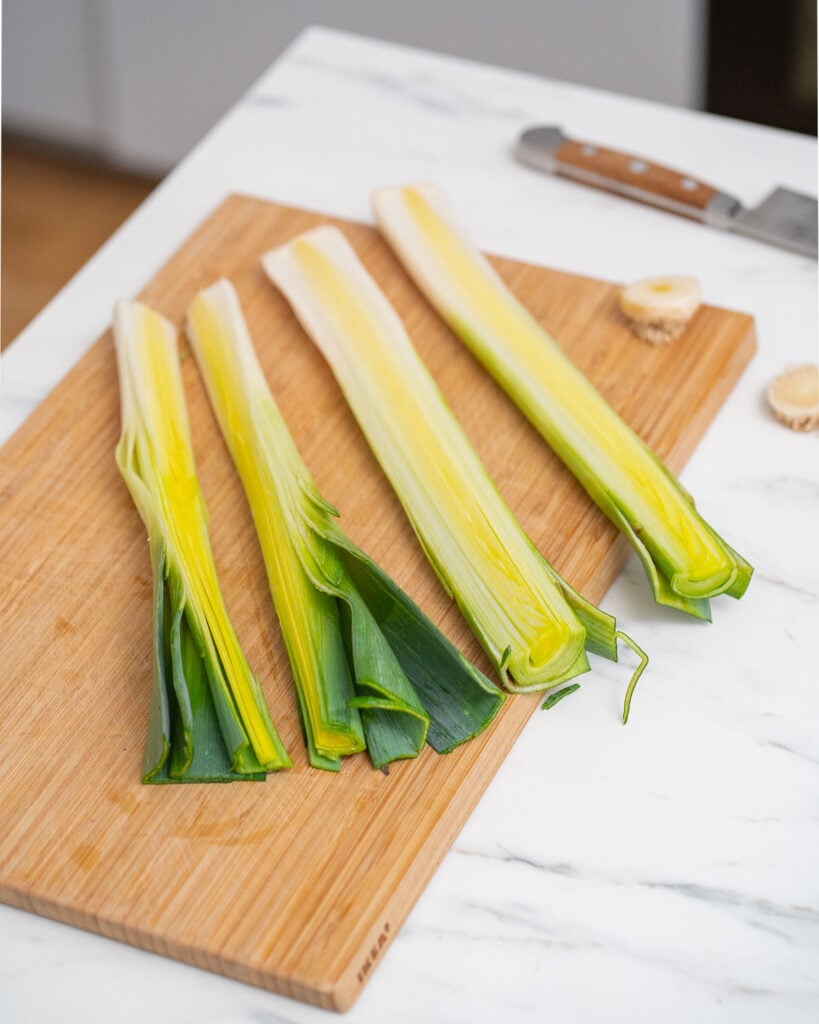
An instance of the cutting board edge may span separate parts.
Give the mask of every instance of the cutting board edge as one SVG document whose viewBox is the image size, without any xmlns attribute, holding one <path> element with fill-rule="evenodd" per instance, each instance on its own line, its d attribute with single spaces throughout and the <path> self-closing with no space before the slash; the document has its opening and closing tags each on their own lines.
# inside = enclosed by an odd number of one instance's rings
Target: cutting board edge
<svg viewBox="0 0 819 1024">
<path fill-rule="evenodd" d="M 346 989 L 341 997 L 335 982 L 325 986 L 283 977 L 271 971 L 221 955 L 206 952 L 196 945 L 167 939 L 154 931 L 128 926 L 123 922 L 94 914 L 64 902 L 56 903 L 46 897 L 23 893 L 19 889 L 6 885 L 0 885 L 0 903 L 72 927 L 121 943 L 152 954 L 169 958 L 195 968 L 236 980 L 255 987 L 327 1010 L 340 1012 L 350 1008 L 363 987 L 352 990 Z"/>
</svg>

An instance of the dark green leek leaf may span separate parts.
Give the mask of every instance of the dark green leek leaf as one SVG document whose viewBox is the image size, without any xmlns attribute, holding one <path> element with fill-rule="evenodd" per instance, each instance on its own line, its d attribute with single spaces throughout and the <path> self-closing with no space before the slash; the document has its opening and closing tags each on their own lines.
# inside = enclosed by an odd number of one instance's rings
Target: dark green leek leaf
<svg viewBox="0 0 819 1024">
<path fill-rule="evenodd" d="M 346 575 L 342 585 L 344 595 L 343 614 L 347 627 L 348 651 L 355 681 L 356 697 L 349 703 L 360 710 L 369 754 L 374 766 L 379 768 L 397 759 L 416 757 L 424 745 L 429 728 L 429 717 L 367 606 Z"/>
<path fill-rule="evenodd" d="M 174 573 L 163 579 L 166 562 L 162 540 L 152 545 L 159 552 L 154 557 L 154 631 L 155 635 L 154 666 L 154 687 L 147 740 L 143 783 L 226 782 L 240 780 L 264 780 L 266 775 L 250 749 L 239 756 L 245 770 L 238 772 L 233 769 L 217 714 L 205 661 L 201 655 L 185 611 L 184 591 Z"/>
<path fill-rule="evenodd" d="M 468 661 L 387 574 L 338 530 L 334 535 L 350 578 L 379 627 L 430 719 L 427 741 L 439 753 L 446 753 L 483 731 L 494 718 L 506 695 Z"/>
</svg>

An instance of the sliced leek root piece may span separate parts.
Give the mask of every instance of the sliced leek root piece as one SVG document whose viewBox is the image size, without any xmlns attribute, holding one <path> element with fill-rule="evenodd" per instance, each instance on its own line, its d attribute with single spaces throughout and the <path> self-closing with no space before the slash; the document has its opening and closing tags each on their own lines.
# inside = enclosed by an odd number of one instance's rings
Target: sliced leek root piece
<svg viewBox="0 0 819 1024">
<path fill-rule="evenodd" d="M 589 669 L 585 647 L 617 659 L 616 632 L 613 618 L 592 606 L 563 581 L 532 544 L 504 502 L 410 342 L 400 320 L 339 230 L 324 226 L 304 234 L 262 258 L 266 272 L 290 302 L 299 319 L 326 358 L 376 456 L 399 497 L 428 558 L 449 595 L 454 598 L 509 690 L 518 692 L 553 688 Z"/>
<path fill-rule="evenodd" d="M 122 407 L 122 434 L 116 450 L 116 462 L 148 530 L 153 574 L 153 689 L 143 775 L 144 782 L 227 781 L 238 778 L 263 778 L 266 772 L 290 767 L 290 761 L 275 730 L 263 696 L 241 650 L 220 593 L 207 530 L 207 513 L 196 475 L 180 371 L 175 329 L 168 321 L 141 303 L 120 301 L 115 310 L 114 329 Z"/>
<path fill-rule="evenodd" d="M 794 431 L 809 432 L 819 427 L 819 366 L 812 363 L 788 368 L 769 385 L 768 392 L 768 401 L 776 417 Z"/>
<path fill-rule="evenodd" d="M 323 499 L 300 456 L 263 375 L 234 287 L 223 279 L 196 296 L 188 312 L 188 334 L 222 432 L 243 483 L 256 526 L 271 590 L 291 664 L 310 763 L 317 768 L 338 771 L 343 757 L 366 748 L 375 767 L 418 754 L 426 741 L 443 753 L 481 732 L 496 714 L 505 696 L 462 657 L 391 579 L 349 540 L 336 524 L 337 511 Z"/>
<path fill-rule="evenodd" d="M 664 276 L 641 279 L 623 287 L 619 299 L 621 310 L 629 321 L 633 331 L 636 335 L 656 345 L 666 344 L 680 336 L 699 307 L 701 300 L 700 286 L 696 278 L 689 276 Z"/>
<path fill-rule="evenodd" d="M 658 603 L 671 606 L 703 619 L 710 619 L 709 600 L 722 592 L 739 599 L 747 587 L 753 570 L 698 514 L 690 497 L 663 464 L 613 410 L 512 293 L 453 218 L 444 195 L 435 186 L 414 186 L 376 191 L 373 200 L 377 223 L 413 278 L 445 320 L 532 423 L 608 517 L 627 535 L 644 565 Z"/>
</svg>

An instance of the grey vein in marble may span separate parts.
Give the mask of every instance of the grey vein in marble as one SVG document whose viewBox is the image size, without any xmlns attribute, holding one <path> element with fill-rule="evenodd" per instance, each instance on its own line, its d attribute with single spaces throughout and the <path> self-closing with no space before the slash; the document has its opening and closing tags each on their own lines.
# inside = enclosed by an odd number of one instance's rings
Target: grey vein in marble
<svg viewBox="0 0 819 1024">
<path fill-rule="evenodd" d="M 530 110 L 517 107 L 489 103 L 481 92 L 466 93 L 450 78 L 428 73 L 404 74 L 390 74 L 385 71 L 366 68 L 357 68 L 307 57 L 301 57 L 293 61 L 295 65 L 330 76 L 343 79 L 382 95 L 387 93 L 415 106 L 449 116 L 469 116 L 498 119 L 508 122 L 528 119 L 533 116 Z"/>
</svg>

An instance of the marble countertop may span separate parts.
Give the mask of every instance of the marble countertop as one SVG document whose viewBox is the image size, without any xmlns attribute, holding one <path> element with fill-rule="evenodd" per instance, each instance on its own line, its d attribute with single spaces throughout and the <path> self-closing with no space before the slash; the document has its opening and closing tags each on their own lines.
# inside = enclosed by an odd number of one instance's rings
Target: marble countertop
<svg viewBox="0 0 819 1024">
<path fill-rule="evenodd" d="M 574 134 L 688 169 L 752 204 L 777 183 L 816 193 L 816 143 L 809 138 L 314 28 L 302 35 L 3 354 L 1 441 L 8 437 L 108 324 L 114 298 L 134 294 L 227 192 L 238 191 L 368 221 L 368 194 L 373 185 L 434 179 L 451 194 L 482 247 L 489 251 L 617 281 L 665 271 L 696 274 L 707 302 L 751 312 L 758 323 L 759 351 L 681 476 L 705 514 L 757 568 L 743 601 L 716 600 L 710 627 L 654 606 L 634 558 L 613 586 L 604 603 L 650 652 L 652 660 L 625 730 L 616 724 L 617 669 L 596 658 L 594 684 L 550 714 L 533 717 L 351 1012 L 350 1024 L 534 1021 L 589 1022 L 811 1022 L 819 1019 L 819 675 L 814 641 L 819 623 L 819 434 L 797 435 L 775 423 L 763 400 L 767 382 L 785 366 L 817 357 L 817 265 L 813 261 L 518 167 L 508 152 L 519 131 L 533 122 L 556 122 Z M 229 1024 L 330 1021 L 328 1013 L 7 907 L 0 907 L 0 1018 L 5 1022 Z"/>
</svg>

